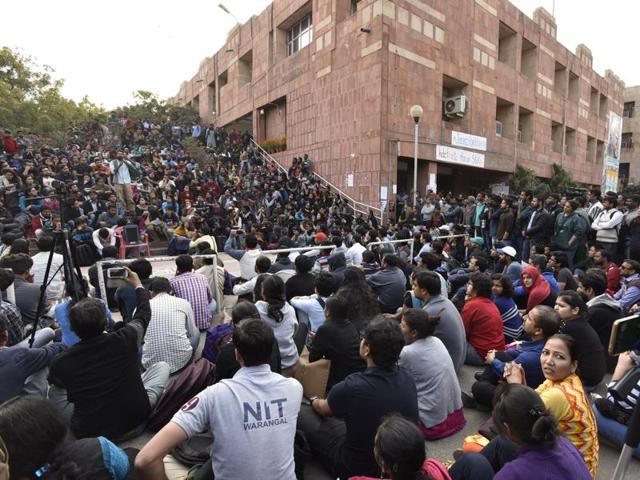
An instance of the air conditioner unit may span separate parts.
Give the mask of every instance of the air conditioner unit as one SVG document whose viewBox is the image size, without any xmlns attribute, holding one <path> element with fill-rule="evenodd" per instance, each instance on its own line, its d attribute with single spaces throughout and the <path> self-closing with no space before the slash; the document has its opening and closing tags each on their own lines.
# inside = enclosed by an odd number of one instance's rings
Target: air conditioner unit
<svg viewBox="0 0 640 480">
<path fill-rule="evenodd" d="M 517 133 L 517 139 L 518 143 L 523 143 L 523 135 L 522 130 L 518 130 Z"/>
<path fill-rule="evenodd" d="M 496 121 L 496 136 L 502 137 L 503 131 L 503 125 L 501 121 Z"/>
<path fill-rule="evenodd" d="M 444 102 L 444 115 L 447 117 L 463 117 L 466 111 L 467 101 L 465 95 L 460 95 L 455 97 L 445 98 Z"/>
</svg>

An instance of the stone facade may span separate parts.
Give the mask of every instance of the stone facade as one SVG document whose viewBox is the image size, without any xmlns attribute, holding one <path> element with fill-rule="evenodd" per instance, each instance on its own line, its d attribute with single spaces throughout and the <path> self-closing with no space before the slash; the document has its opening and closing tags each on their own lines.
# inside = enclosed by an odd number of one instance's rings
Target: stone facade
<svg viewBox="0 0 640 480">
<path fill-rule="evenodd" d="M 636 185 L 640 184 L 640 86 L 633 86 L 625 89 L 624 94 L 624 104 L 622 133 L 622 143 L 620 164 L 621 182 L 625 185 Z"/>
<path fill-rule="evenodd" d="M 624 83 L 608 69 L 603 78 L 593 70 L 591 50 L 580 44 L 573 54 L 557 41 L 555 19 L 542 8 L 535 11 L 532 19 L 505 0 L 276 0 L 262 12 L 229 33 L 226 45 L 201 63 L 197 72 L 170 102 L 195 105 L 206 122 L 249 128 L 257 140 L 286 136 L 287 150 L 276 155 L 285 165 L 294 157 L 308 152 L 318 173 L 356 199 L 379 207 L 382 192 L 410 191 L 413 183 L 414 122 L 409 113 L 410 105 L 419 104 L 425 111 L 419 123 L 418 191 L 434 185 L 440 190 L 467 193 L 507 180 L 517 164 L 533 169 L 540 177 L 550 177 L 553 162 L 564 166 L 580 183 L 600 185 L 608 111 L 622 115 Z M 287 56 L 287 32 L 310 12 L 313 26 L 311 44 Z M 464 115 L 445 117 L 443 98 L 466 98 Z M 465 137 L 448 150 L 438 146 L 452 146 L 452 131 L 484 138 Z M 354 173 L 353 187 L 347 184 L 347 175 Z"/>
</svg>

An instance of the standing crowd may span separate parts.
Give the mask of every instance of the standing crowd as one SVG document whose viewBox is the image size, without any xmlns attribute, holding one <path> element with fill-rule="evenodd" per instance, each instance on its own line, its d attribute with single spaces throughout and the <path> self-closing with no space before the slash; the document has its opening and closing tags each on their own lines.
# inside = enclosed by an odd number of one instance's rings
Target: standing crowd
<svg viewBox="0 0 640 480">
<path fill-rule="evenodd" d="M 585 190 L 543 196 L 524 190 L 517 198 L 482 193 L 467 198 L 430 192 L 414 204 L 401 192 L 385 223 L 373 215 L 355 214 L 339 196 L 322 186 L 307 155 L 295 159 L 286 173 L 258 149 L 248 135 L 219 128 L 110 118 L 108 146 L 103 129 L 80 130 L 68 148 L 35 147 L 5 130 L 0 182 L 0 291 L 0 479 L 6 467 L 14 478 L 166 478 L 164 456 L 210 431 L 206 457 L 190 478 L 302 479 L 305 462 L 314 458 L 333 478 L 448 479 L 522 478 L 535 469 L 542 478 L 597 478 L 600 437 L 619 444 L 640 392 L 638 376 L 629 376 L 640 364 L 636 349 L 614 358 L 607 353 L 613 322 L 640 310 L 640 198 Z M 450 437 L 466 427 L 465 407 L 491 412 L 491 420 L 480 429 L 481 437 L 467 438 L 449 468 L 425 455 L 425 442 Z M 78 279 L 82 295 L 73 295 L 63 274 L 58 231 L 67 230 L 73 256 L 82 266 L 90 266 L 88 280 Z M 175 257 L 176 273 L 171 279 L 153 275 L 152 263 L 144 259 L 160 243 Z M 126 278 L 115 286 L 94 263 L 100 259 L 104 265 L 135 255 L 141 257 L 128 264 Z M 203 368 L 211 373 L 188 398 L 182 398 L 159 426 L 158 418 Z M 307 383 L 322 362 L 329 367 L 321 394 L 307 395 Z M 157 432 L 140 451 L 117 446 L 145 431 L 152 424 Z M 465 364 L 477 369 L 471 390 L 463 392 L 458 377 Z M 238 296 L 229 316 L 219 315 L 225 296 Z M 52 257 L 51 282 L 41 290 L 48 258 Z M 202 359 L 197 355 L 202 334 L 206 337 Z M 207 153 L 196 160 L 193 144 Z M 218 251 L 234 260 L 222 261 Z"/>
</svg>

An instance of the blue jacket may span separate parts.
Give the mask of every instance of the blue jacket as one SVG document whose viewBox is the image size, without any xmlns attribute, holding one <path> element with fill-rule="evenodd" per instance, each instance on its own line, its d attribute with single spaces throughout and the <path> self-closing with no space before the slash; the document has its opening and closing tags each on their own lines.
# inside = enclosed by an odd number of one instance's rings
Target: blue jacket
<svg viewBox="0 0 640 480">
<path fill-rule="evenodd" d="M 537 388 L 545 379 L 541 366 L 540 357 L 545 341 L 539 340 L 537 341 L 525 341 L 517 348 L 512 348 L 505 351 L 514 361 L 523 367 L 525 374 L 527 385 L 532 388 Z M 502 379 L 505 363 L 495 358 L 491 365 L 494 372 Z"/>
</svg>

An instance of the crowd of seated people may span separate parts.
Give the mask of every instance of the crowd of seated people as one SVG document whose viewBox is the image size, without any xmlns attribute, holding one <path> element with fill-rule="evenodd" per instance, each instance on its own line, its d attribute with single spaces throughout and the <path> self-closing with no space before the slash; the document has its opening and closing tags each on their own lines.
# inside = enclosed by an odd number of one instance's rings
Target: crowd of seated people
<svg viewBox="0 0 640 480">
<path fill-rule="evenodd" d="M 286 174 L 252 147 L 247 136 L 212 128 L 158 129 L 135 122 L 127 126 L 122 145 L 109 151 L 98 144 L 27 152 L 6 160 L 4 199 L 17 197 L 15 216 L 31 217 L 20 232 L 12 224 L 3 235 L 0 265 L 0 443 L 14 478 L 82 478 L 94 471 L 116 478 L 165 478 L 164 456 L 206 429 L 213 434 L 209 458 L 193 478 L 243 478 L 292 479 L 300 476 L 300 463 L 313 459 L 334 478 L 452 479 L 516 478 L 535 470 L 546 478 L 597 478 L 599 466 L 599 434 L 621 444 L 640 384 L 621 390 L 640 361 L 632 351 L 615 359 L 606 353 L 613 322 L 638 310 L 640 287 L 638 198 L 614 198 L 592 189 L 585 198 L 523 193 L 517 199 L 480 193 L 470 199 L 431 192 L 414 208 L 402 192 L 385 224 L 377 217 L 354 214 L 338 196 L 320 187 L 307 159 L 296 159 Z M 43 262 L 54 247 L 55 231 L 69 228 L 76 253 L 88 244 L 92 260 L 116 261 L 125 226 L 135 225 L 142 234 L 163 236 L 175 258 L 176 273 L 170 279 L 154 275 L 151 263 L 142 258 L 128 264 L 125 284 L 102 293 L 96 264 L 77 293 L 58 272 L 49 287 L 41 290 Z M 173 412 L 170 420 L 139 450 L 122 450 L 117 444 L 143 433 L 167 386 L 196 365 L 202 338 L 213 334 L 219 323 L 229 323 L 230 335 L 217 342 L 216 368 L 208 384 Z M 425 456 L 424 442 L 455 436 L 467 425 L 464 407 L 490 411 L 495 429 L 480 452 L 457 455 L 451 468 Z M 52 177 L 69 178 L 82 174 L 82 188 L 69 182 L 64 212 L 47 198 L 22 207 L 22 185 L 49 187 Z M 307 366 L 328 359 L 327 382 L 320 395 L 303 396 Z M 180 142 L 185 135 L 199 139 L 212 157 L 206 169 L 191 161 Z M 460 379 L 464 364 L 477 371 L 471 391 L 464 391 Z M 223 295 L 239 298 L 228 315 L 217 315 Z M 197 254 L 223 252 L 214 260 L 199 261 Z M 30 257 L 32 237 L 39 252 Z M 615 232 L 617 249 L 609 242 Z"/>
</svg>

